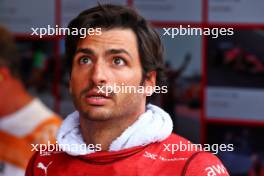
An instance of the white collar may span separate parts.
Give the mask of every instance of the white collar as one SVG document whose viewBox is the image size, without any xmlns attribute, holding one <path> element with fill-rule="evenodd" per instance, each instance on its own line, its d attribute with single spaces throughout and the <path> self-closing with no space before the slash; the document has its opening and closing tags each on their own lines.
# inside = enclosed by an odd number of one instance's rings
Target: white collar
<svg viewBox="0 0 264 176">
<path fill-rule="evenodd" d="M 172 131 L 172 122 L 169 114 L 160 108 L 154 105 L 148 104 L 146 108 L 146 112 L 139 116 L 138 120 L 136 121 L 129 127 L 118 137 L 112 142 L 109 148 L 109 151 L 117 151 L 137 146 L 143 146 L 152 143 L 162 141 L 170 135 Z M 59 130 L 57 136 L 57 140 L 59 145 L 69 145 L 73 144 L 78 145 L 85 144 L 80 131 L 79 113 L 76 111 L 71 114 L 63 121 L 62 125 Z M 76 156 L 77 155 L 84 155 L 96 152 L 87 148 L 85 150 L 73 151 L 68 148 L 61 148 L 62 150 L 70 155 Z"/>
</svg>

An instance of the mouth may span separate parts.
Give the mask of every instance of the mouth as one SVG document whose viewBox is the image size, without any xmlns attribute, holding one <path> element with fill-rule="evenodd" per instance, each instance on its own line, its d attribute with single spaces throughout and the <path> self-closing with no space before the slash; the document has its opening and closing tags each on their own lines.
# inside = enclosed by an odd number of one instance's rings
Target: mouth
<svg viewBox="0 0 264 176">
<path fill-rule="evenodd" d="M 103 93 L 98 93 L 98 91 L 90 91 L 86 94 L 85 99 L 86 103 L 90 104 L 88 105 L 98 106 L 102 106 L 106 104 L 111 98 L 110 96 Z"/>
</svg>

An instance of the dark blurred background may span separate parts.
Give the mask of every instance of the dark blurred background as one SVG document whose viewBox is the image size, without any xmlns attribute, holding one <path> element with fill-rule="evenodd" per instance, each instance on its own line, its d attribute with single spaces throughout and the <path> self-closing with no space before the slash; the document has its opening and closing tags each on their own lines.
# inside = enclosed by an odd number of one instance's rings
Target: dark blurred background
<svg viewBox="0 0 264 176">
<path fill-rule="evenodd" d="M 252 1 L 244 0 L 167 0 L 159 1 L 137 0 L 114 0 L 110 1 L 98 1 L 103 4 L 107 2 L 131 6 L 135 8 L 152 23 L 159 33 L 166 50 L 166 62 L 168 81 L 168 94 L 154 96 L 152 102 L 161 106 L 172 115 L 174 123 L 174 131 L 196 143 L 207 143 L 211 144 L 232 143 L 235 150 L 231 152 L 222 152 L 218 154 L 232 175 L 261 175 L 260 171 L 263 167 L 264 159 L 264 144 L 263 140 L 264 130 L 264 6 L 264 0 L 256 0 Z M 23 73 L 22 78 L 31 94 L 40 98 L 45 104 L 63 117 L 74 110 L 68 91 L 69 72 L 64 55 L 64 36 L 45 36 L 41 39 L 37 36 L 30 35 L 32 27 L 48 27 L 46 25 L 66 27 L 69 21 L 83 10 L 96 5 L 97 1 L 89 0 L 48 0 L 44 1 L 38 0 L 0 0 L 0 24 L 5 25 L 15 35 L 20 54 L 21 69 Z M 228 28 L 234 28 L 234 35 L 215 38 L 211 36 L 194 36 L 188 35 L 171 37 L 163 34 L 165 32 L 163 28 L 176 28 L 180 25 L 205 28 L 223 27 Z"/>
</svg>

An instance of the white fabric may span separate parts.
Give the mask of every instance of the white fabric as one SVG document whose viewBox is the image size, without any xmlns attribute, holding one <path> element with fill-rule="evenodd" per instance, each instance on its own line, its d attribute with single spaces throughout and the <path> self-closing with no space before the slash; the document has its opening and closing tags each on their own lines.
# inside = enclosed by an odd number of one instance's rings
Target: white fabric
<svg viewBox="0 0 264 176">
<path fill-rule="evenodd" d="M 10 134 L 18 137 L 22 137 L 30 133 L 40 124 L 44 121 L 51 117 L 53 114 L 54 116 L 53 112 L 48 109 L 39 99 L 35 98 L 27 105 L 16 112 L 14 113 L 0 118 L 0 131 L 3 131 Z"/>
<path fill-rule="evenodd" d="M 109 148 L 109 151 L 117 151 L 137 146 L 143 146 L 155 142 L 161 141 L 167 138 L 171 134 L 172 130 L 172 122 L 169 114 L 164 111 L 160 108 L 154 105 L 148 104 L 146 110 L 146 112 L 141 115 L 136 122 L 135 122 L 129 127 L 118 137 L 112 142 Z M 62 146 L 65 145 L 78 145 L 85 144 L 80 131 L 79 112 L 75 111 L 66 118 L 62 124 L 58 132 L 57 137 L 58 144 Z M 77 155 L 84 155 L 96 152 L 87 148 L 85 150 L 71 150 L 68 148 L 61 148 L 62 150 L 70 155 L 76 156 Z"/>
</svg>

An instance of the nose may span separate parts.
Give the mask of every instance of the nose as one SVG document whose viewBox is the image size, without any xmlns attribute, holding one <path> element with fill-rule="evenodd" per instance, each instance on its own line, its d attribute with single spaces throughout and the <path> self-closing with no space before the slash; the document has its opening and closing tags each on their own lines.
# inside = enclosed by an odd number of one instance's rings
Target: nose
<svg viewBox="0 0 264 176">
<path fill-rule="evenodd" d="M 106 73 L 107 69 L 104 65 L 104 63 L 102 63 L 98 62 L 94 64 L 91 75 L 92 83 L 93 81 L 94 85 L 102 85 L 106 84 L 107 80 L 107 75 Z"/>
</svg>

